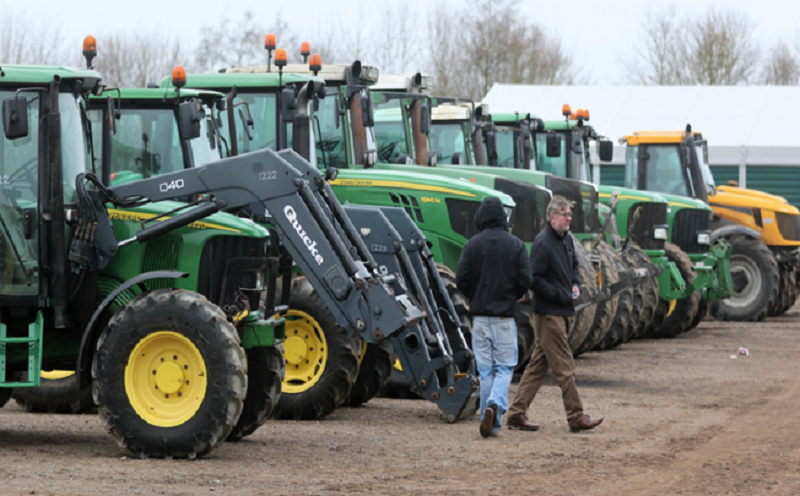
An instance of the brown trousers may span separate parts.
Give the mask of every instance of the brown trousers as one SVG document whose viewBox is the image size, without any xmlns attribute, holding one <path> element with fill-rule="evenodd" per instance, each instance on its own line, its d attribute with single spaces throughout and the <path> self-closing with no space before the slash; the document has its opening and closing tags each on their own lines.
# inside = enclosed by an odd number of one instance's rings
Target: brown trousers
<svg viewBox="0 0 800 496">
<path fill-rule="evenodd" d="M 583 407 L 574 381 L 575 365 L 567 337 L 568 321 L 566 317 L 551 315 L 534 314 L 535 346 L 528 364 L 525 369 L 513 402 L 508 412 L 509 416 L 526 413 L 546 377 L 549 367 L 552 371 L 554 376 L 562 391 L 562 396 L 568 422 L 571 425 L 583 415 Z"/>
</svg>

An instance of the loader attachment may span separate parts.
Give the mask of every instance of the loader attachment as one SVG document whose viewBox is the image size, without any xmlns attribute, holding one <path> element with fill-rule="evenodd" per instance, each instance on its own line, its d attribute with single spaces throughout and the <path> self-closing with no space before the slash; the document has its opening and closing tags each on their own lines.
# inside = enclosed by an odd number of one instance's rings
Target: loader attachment
<svg viewBox="0 0 800 496">
<path fill-rule="evenodd" d="M 364 237 L 383 274 L 397 274 L 408 284 L 395 286 L 396 290 L 400 289 L 411 292 L 422 305 L 427 315 L 425 319 L 392 337 L 393 346 L 412 389 L 425 398 L 436 403 L 449 422 L 470 416 L 477 411 L 479 400 L 474 358 L 453 318 L 455 312 L 441 305 L 444 299 L 449 300 L 434 265 L 432 273 L 424 260 L 426 249 L 425 238 L 405 212 L 401 208 L 346 206 L 345 210 Z M 402 238 L 394 226 L 400 227 L 406 236 Z M 385 213 L 389 213 L 393 220 L 390 224 Z"/>
<path fill-rule="evenodd" d="M 121 241 L 121 245 L 137 240 L 143 241 L 198 220 L 198 215 L 209 215 L 217 210 L 236 212 L 256 205 L 280 233 L 282 246 L 318 291 L 321 297 L 340 323 L 347 322 L 365 341 L 373 343 L 416 324 L 427 316 L 412 295 L 404 293 L 396 295 L 387 282 L 355 253 L 351 252 L 316 195 L 309 187 L 302 174 L 274 151 L 266 149 L 221 160 L 199 168 L 182 170 L 109 188 L 108 193 L 112 202 L 137 200 L 140 204 L 188 197 L 201 199 L 201 206 L 196 202 L 186 205 L 186 211 L 154 225 L 143 228 L 132 240 Z"/>
</svg>

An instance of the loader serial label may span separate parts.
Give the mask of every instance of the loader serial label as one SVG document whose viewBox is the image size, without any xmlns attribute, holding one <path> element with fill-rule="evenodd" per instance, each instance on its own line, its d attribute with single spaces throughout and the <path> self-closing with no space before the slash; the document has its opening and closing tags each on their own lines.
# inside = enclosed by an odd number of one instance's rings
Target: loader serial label
<svg viewBox="0 0 800 496">
<path fill-rule="evenodd" d="M 291 223 L 293 227 L 311 254 L 318 265 L 322 265 L 324 261 L 323 257 L 319 254 L 316 241 L 312 241 L 297 219 L 297 215 L 294 209 L 288 204 L 284 209 L 284 213 L 286 217 Z"/>
</svg>

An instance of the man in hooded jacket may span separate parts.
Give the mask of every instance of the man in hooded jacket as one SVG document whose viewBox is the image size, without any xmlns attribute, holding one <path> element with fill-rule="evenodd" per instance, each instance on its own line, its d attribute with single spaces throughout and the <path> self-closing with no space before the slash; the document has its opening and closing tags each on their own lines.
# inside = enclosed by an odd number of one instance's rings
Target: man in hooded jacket
<svg viewBox="0 0 800 496">
<path fill-rule="evenodd" d="M 529 259 L 523 242 L 509 233 L 507 216 L 500 200 L 495 197 L 487 197 L 481 204 L 475 218 L 476 226 L 480 232 L 469 240 L 462 251 L 457 268 L 457 286 L 470 301 L 470 311 L 473 317 L 472 345 L 480 378 L 480 397 L 481 419 L 480 432 L 483 437 L 496 437 L 502 425 L 502 417 L 508 407 L 508 393 L 513 371 L 517 363 L 517 331 L 514 319 L 514 310 L 518 300 L 527 292 L 531 283 Z"/>
</svg>

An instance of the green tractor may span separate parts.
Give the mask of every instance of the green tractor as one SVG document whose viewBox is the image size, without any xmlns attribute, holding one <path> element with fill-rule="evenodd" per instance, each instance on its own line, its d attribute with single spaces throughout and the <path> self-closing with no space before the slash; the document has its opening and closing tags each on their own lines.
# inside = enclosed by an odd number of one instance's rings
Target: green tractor
<svg viewBox="0 0 800 496">
<path fill-rule="evenodd" d="M 409 158 L 401 155 L 395 158 L 397 165 L 382 165 L 376 166 L 396 169 L 417 170 L 430 174 L 476 182 L 487 175 L 496 182 L 511 181 L 541 190 L 545 189 L 576 201 L 574 231 L 582 247 L 588 247 L 590 251 L 579 250 L 582 267 L 584 294 L 597 304 L 581 309 L 569 337 L 574 353 L 578 355 L 596 347 L 613 328 L 613 333 L 621 332 L 630 320 L 631 304 L 626 301 L 620 310 L 617 297 L 644 277 L 630 272 L 630 265 L 616 255 L 603 243 L 596 249 L 593 244 L 600 230 L 596 192 L 591 184 L 563 181 L 538 172 L 475 167 L 475 162 L 485 157 L 485 148 L 481 142 L 480 123 L 484 108 L 475 106 L 469 102 L 448 98 L 432 98 L 426 95 L 426 77 L 418 73 L 412 76 L 382 78 L 383 82 L 374 87 L 376 141 L 379 145 L 379 154 L 398 147 L 397 143 L 413 153 L 417 164 L 439 165 L 434 167 L 419 167 L 411 169 L 401 163 Z M 538 208 L 526 208 L 523 213 L 518 206 L 516 222 L 522 229 L 513 231 L 529 244 L 544 225 L 546 202 L 539 202 Z M 597 269 L 593 268 L 589 254 L 592 250 L 597 252 L 594 262 Z M 439 145 L 448 159 L 439 162 Z M 438 148 L 430 151 L 428 139 Z M 424 121 L 433 114 L 433 124 Z M 415 112 L 417 104 L 422 109 Z M 439 113 L 439 109 L 444 109 L 444 115 Z M 488 148 L 497 149 L 490 144 Z"/>
<path fill-rule="evenodd" d="M 355 91 L 348 99 L 334 87 L 321 86 L 318 78 L 295 73 L 290 65 L 274 73 L 189 74 L 187 86 L 227 92 L 226 111 L 217 115 L 225 142 L 222 153 L 234 154 L 241 150 L 260 148 L 286 149 L 291 147 L 326 173 L 333 191 L 342 203 L 386 207 L 403 207 L 402 202 L 415 202 L 413 211 L 410 203 L 405 210 L 414 218 L 430 245 L 430 250 L 437 261 L 443 258 L 455 267 L 460 249 L 454 253 L 452 246 L 463 246 L 466 240 L 460 231 L 472 224 L 472 218 L 482 199 L 488 196 L 500 196 L 511 215 L 514 203 L 510 197 L 499 192 L 471 184 L 454 185 L 450 182 L 423 176 L 365 170 L 363 163 L 373 161 L 375 155 L 361 141 L 366 135 L 363 129 L 358 137 L 351 123 L 354 113 L 361 118 L 361 92 Z M 381 362 L 372 355 L 385 352 L 368 345 L 361 353 L 361 368 L 369 374 L 362 375 L 356 363 L 348 377 L 355 391 L 359 390 L 364 382 L 374 383 L 380 367 L 364 367 L 364 362 Z M 305 381 L 296 391 L 284 391 L 283 398 L 294 398 L 314 404 L 328 385 L 320 380 L 316 382 Z M 354 85 L 358 87 L 362 77 L 369 78 L 370 67 L 361 72 L 342 66 L 340 74 L 347 70 L 354 78 Z M 440 272 L 452 297 L 451 288 L 455 288 L 453 272 L 440 264 Z M 328 311 L 322 306 L 306 306 L 302 311 L 318 322 L 317 316 Z M 339 402 L 358 406 L 370 397 L 362 394 L 356 399 L 345 394 Z M 446 206 L 452 197 L 463 210 L 449 213 Z M 319 335 L 326 335 L 332 331 L 321 325 L 314 331 Z M 299 418 L 319 418 L 324 414 L 313 414 Z M 344 110 L 357 105 L 357 113 Z M 170 84 L 169 79 L 162 81 L 162 87 Z M 326 67 L 325 75 L 336 69 Z M 361 146 L 362 153 L 354 151 L 356 146 Z M 417 195 L 432 200 L 423 202 Z M 291 367 L 287 373 L 287 384 L 290 377 Z M 279 405 L 277 414 L 284 412 Z"/>
<path fill-rule="evenodd" d="M 678 243 L 667 242 L 668 235 L 675 241 L 674 217 L 675 210 L 687 208 L 691 211 L 709 212 L 702 204 L 685 205 L 661 193 L 654 194 L 631 188 L 625 189 L 600 185 L 602 201 L 608 202 L 614 192 L 619 192 L 619 199 L 627 200 L 617 204 L 620 234 L 632 220 L 635 211 L 644 216 L 641 227 L 656 226 L 652 234 L 658 234 L 657 246 L 647 243 L 648 255 L 665 256 L 672 262 L 680 277 L 673 271 L 672 282 L 660 281 L 658 305 L 651 324 L 633 337 L 672 337 L 695 327 L 708 310 L 705 301 L 726 297 L 730 279 L 727 261 L 730 255 L 727 245 L 706 246 L 698 251 Z M 597 140 L 601 160 L 609 159 L 613 149 L 610 141 L 601 139 L 586 122 L 589 113 L 581 110 L 573 114 L 568 106 L 564 106 L 563 112 L 566 118 L 562 121 L 543 121 L 528 114 L 507 114 L 494 117 L 499 124 L 515 125 L 531 133 L 536 165 L 543 170 L 591 181 L 591 166 L 588 148 L 590 139 Z M 652 253 L 653 249 L 664 250 L 664 255 Z"/>
<path fill-rule="evenodd" d="M 387 337 L 410 329 L 426 315 L 409 295 L 396 296 L 380 275 L 362 275 L 363 261 L 345 251 L 338 229 L 325 221 L 326 214 L 295 167 L 271 150 L 206 164 L 203 168 L 161 173 L 145 169 L 146 161 L 131 160 L 129 168 L 144 178 L 109 187 L 97 177 L 92 125 L 87 112 L 87 97 L 103 91 L 100 75 L 93 71 L 52 67 L 4 66 L 0 71 L 3 123 L 0 157 L 4 180 L 2 214 L 3 288 L 0 292 L 0 386 L 5 404 L 14 388 L 40 386 L 40 370 L 75 370 L 75 392 L 90 384 L 103 423 L 120 445 L 139 457 L 194 457 L 206 454 L 226 439 L 235 440 L 252 432 L 267 419 L 279 393 L 285 366 L 278 347 L 284 339 L 284 318 L 271 316 L 288 308 L 275 298 L 278 275 L 294 262 L 321 292 L 321 301 L 373 343 L 380 328 Z M 180 149 L 202 135 L 198 101 L 177 104 L 173 133 Z M 273 231 L 233 214 L 255 205 L 276 212 Z M 116 106 L 113 97 L 107 100 L 111 118 L 103 121 L 105 135 L 116 133 Z M 103 156 L 110 149 L 103 140 Z"/>
<path fill-rule="evenodd" d="M 725 239 L 715 239 L 711 234 L 710 225 L 713 215 L 712 210 L 703 202 L 694 198 L 673 194 L 660 188 L 637 183 L 636 177 L 644 178 L 639 170 L 631 170 L 625 176 L 634 179 L 626 180 L 626 188 L 642 195 L 648 191 L 657 193 L 669 202 L 668 217 L 670 243 L 666 244 L 667 254 L 676 264 L 692 287 L 687 287 L 682 297 L 668 309 L 668 317 L 656 335 L 670 337 L 681 327 L 681 333 L 696 327 L 709 310 L 709 304 L 730 297 L 733 287 L 730 266 L 732 247 Z M 585 123 L 589 117 L 588 112 L 580 110 L 573 115 L 567 105 L 562 111 L 567 118 L 563 121 L 545 122 L 545 129 L 569 138 L 573 153 L 565 153 L 566 157 L 574 156 L 575 152 L 583 154 L 582 174 L 589 174 L 592 169 L 590 162 L 589 145 L 592 140 L 596 141 L 601 161 L 610 161 L 613 150 L 613 142 L 597 135 L 592 127 Z M 606 186 L 610 191 L 616 188 Z"/>
</svg>

